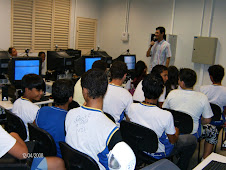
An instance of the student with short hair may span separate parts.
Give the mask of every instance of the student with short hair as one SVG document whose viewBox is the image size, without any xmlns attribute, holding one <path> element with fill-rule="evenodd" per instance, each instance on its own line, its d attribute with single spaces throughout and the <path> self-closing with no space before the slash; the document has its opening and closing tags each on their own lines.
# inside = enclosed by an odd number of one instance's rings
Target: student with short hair
<svg viewBox="0 0 226 170">
<path fill-rule="evenodd" d="M 107 76 L 105 72 L 99 69 L 91 69 L 82 75 L 81 81 L 82 91 L 86 104 L 78 108 L 73 109 L 68 112 L 66 118 L 65 122 L 66 138 L 66 142 L 72 147 L 92 157 L 98 164 L 101 169 L 108 169 L 108 158 L 107 156 L 109 152 L 114 146 L 116 144 L 122 140 L 120 132 L 118 127 L 104 114 L 102 110 L 103 104 L 103 99 L 107 89 L 108 85 L 108 81 Z"/>
<path fill-rule="evenodd" d="M 155 66 L 154 66 L 151 72 L 151 74 L 156 75 L 156 74 L 161 75 L 162 78 L 164 83 L 164 87 L 163 91 L 158 100 L 158 106 L 162 107 L 162 105 L 165 100 L 166 90 L 165 83 L 167 82 L 168 78 L 168 68 L 166 66 L 162 65 L 157 65 Z M 142 89 L 142 80 L 138 85 L 135 91 L 133 96 L 133 100 L 136 101 L 141 102 L 145 100 L 144 93 Z"/>
<path fill-rule="evenodd" d="M 128 114 L 130 121 L 134 122 L 141 125 L 153 130 L 156 133 L 159 140 L 158 146 L 158 150 L 154 153 L 148 153 L 148 155 L 156 159 L 161 159 L 173 155 L 180 155 L 179 161 L 177 165 L 182 169 L 187 169 L 189 161 L 193 154 L 195 150 L 197 141 L 195 137 L 189 134 L 187 135 L 179 135 L 179 129 L 174 126 L 173 116 L 170 112 L 157 107 L 158 98 L 163 93 L 164 83 L 162 77 L 158 74 L 150 74 L 146 77 L 145 77 L 142 83 L 145 99 L 142 103 L 134 103 L 130 106 Z"/>
<path fill-rule="evenodd" d="M 9 47 L 8 52 L 9 53 L 11 57 L 17 57 L 17 50 L 13 47 Z"/>
<path fill-rule="evenodd" d="M 62 157 L 61 152 L 59 145 L 60 140 L 61 141 L 65 142 L 65 131 L 64 124 L 68 108 L 68 106 L 72 101 L 72 97 L 74 89 L 72 80 L 67 79 L 59 79 L 53 83 L 52 90 L 52 96 L 54 100 L 55 106 L 45 106 L 40 109 L 37 113 L 36 118 L 34 122 L 38 127 L 43 129 L 49 133 L 53 138 L 56 144 L 57 154 L 58 157 Z"/>
<path fill-rule="evenodd" d="M 194 70 L 188 68 L 184 68 L 179 70 L 179 80 L 178 82 L 181 88 L 181 89 L 172 90 L 168 95 L 163 105 L 163 108 L 166 108 L 179 111 L 186 113 L 192 117 L 193 121 L 193 130 L 191 134 L 192 134 L 198 138 L 200 137 L 205 138 L 205 144 L 203 156 L 204 159 L 211 153 L 213 148 L 214 144 L 217 144 L 217 132 L 218 134 L 216 127 L 210 124 L 213 113 L 211 109 L 210 104 L 206 95 L 202 94 L 204 93 L 194 91 L 193 88 L 196 82 L 197 78 L 197 76 Z M 201 128 L 203 129 L 201 132 Z M 201 120 L 201 125 L 200 123 Z"/>
<path fill-rule="evenodd" d="M 133 96 L 129 93 L 130 92 L 122 87 L 121 87 L 123 83 L 126 78 L 127 72 L 128 71 L 127 66 L 124 62 L 120 61 L 117 61 L 113 63 L 110 69 L 111 78 L 111 82 L 108 84 L 108 88 L 106 94 L 104 98 L 103 109 L 103 111 L 111 115 L 115 120 L 117 126 L 120 126 L 120 123 L 123 119 L 125 115 L 126 114 L 127 114 L 129 107 L 132 103 L 133 102 L 132 97 Z"/>
<path fill-rule="evenodd" d="M 208 69 L 210 80 L 212 81 L 212 85 L 208 85 L 202 86 L 200 88 L 200 92 L 204 93 L 208 98 L 209 102 L 217 105 L 220 107 L 222 112 L 224 111 L 225 113 L 224 106 L 226 106 L 226 87 L 221 85 L 223 84 L 221 83 L 224 76 L 224 68 L 220 65 L 213 65 L 208 68 Z"/>
<path fill-rule="evenodd" d="M 21 82 L 22 87 L 23 95 L 15 101 L 13 105 L 12 112 L 22 119 L 23 123 L 24 122 L 27 132 L 27 141 L 29 138 L 28 127 L 27 123 L 33 123 L 35 119 L 37 112 L 39 109 L 39 107 L 33 103 L 32 104 L 32 100 L 40 100 L 41 97 L 43 93 L 43 84 L 44 82 L 41 76 L 34 74 L 26 74 L 22 79 L 22 84 Z"/>
<path fill-rule="evenodd" d="M 79 105 L 83 105 L 85 101 L 83 96 L 82 94 L 81 79 L 80 77 L 79 79 L 76 83 L 74 87 L 74 89 L 73 100 L 77 102 Z M 92 66 L 92 69 L 96 68 L 100 69 L 104 71 L 106 71 L 107 67 L 107 63 L 101 60 L 98 60 L 94 62 Z"/>
</svg>

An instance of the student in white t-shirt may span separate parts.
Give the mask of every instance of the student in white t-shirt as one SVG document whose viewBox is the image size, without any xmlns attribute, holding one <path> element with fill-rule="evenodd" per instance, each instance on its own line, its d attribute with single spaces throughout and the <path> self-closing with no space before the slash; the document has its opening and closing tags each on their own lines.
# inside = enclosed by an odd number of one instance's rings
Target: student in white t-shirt
<svg viewBox="0 0 226 170">
<path fill-rule="evenodd" d="M 226 112 L 226 108 L 224 111 L 224 106 L 226 106 L 226 87 L 221 85 L 223 84 L 221 83 L 224 76 L 224 68 L 220 65 L 213 65 L 209 67 L 208 70 L 210 78 L 213 84 L 212 85 L 208 85 L 202 86 L 200 88 L 200 92 L 204 93 L 208 98 L 209 102 L 217 105 L 220 107 L 222 112 Z"/>
<path fill-rule="evenodd" d="M 15 101 L 13 105 L 12 112 L 22 119 L 23 123 L 24 122 L 27 132 L 27 140 L 29 140 L 28 126 L 27 123 L 33 123 L 36 117 L 37 112 L 39 109 L 40 108 L 31 101 L 34 100 L 40 100 L 41 96 L 43 93 L 43 84 L 44 82 L 41 76 L 34 74 L 28 74 L 24 76 L 23 75 L 21 86 L 22 86 L 23 96 L 19 98 Z"/>
<path fill-rule="evenodd" d="M 113 116 L 117 125 L 118 126 L 119 126 L 125 115 L 126 114 L 127 114 L 129 106 L 132 104 L 133 100 L 132 99 L 132 95 L 129 93 L 130 92 L 122 87 L 121 86 L 126 78 L 127 72 L 128 71 L 127 66 L 124 62 L 120 61 L 117 61 L 113 63 L 110 69 L 111 79 L 112 79 L 110 83 L 108 84 L 108 88 L 106 93 L 104 97 L 103 106 L 103 111 Z"/>
<path fill-rule="evenodd" d="M 164 84 L 167 82 L 168 78 L 168 70 L 166 66 L 162 65 L 158 65 L 154 66 L 151 72 L 151 74 L 157 74 L 161 75 L 162 78 L 164 82 Z M 133 100 L 136 101 L 140 102 L 144 101 L 145 97 L 144 98 L 144 93 L 142 89 L 142 81 L 138 84 L 137 88 L 136 88 L 133 96 Z M 158 106 L 161 107 L 162 107 L 163 102 L 165 101 L 166 92 L 166 88 L 165 85 L 163 91 L 158 100 Z"/>
<path fill-rule="evenodd" d="M 200 92 L 197 92 L 193 90 L 193 86 L 195 85 L 197 78 L 195 71 L 188 68 L 184 68 L 179 70 L 179 80 L 178 82 L 181 88 L 181 89 L 172 90 L 168 95 L 163 105 L 163 108 L 166 108 L 183 112 L 188 114 L 192 117 L 193 121 L 193 130 L 191 134 L 195 135 L 197 138 L 201 136 L 203 138 L 205 138 L 205 144 L 203 156 L 204 159 L 211 153 L 214 145 L 217 144 L 217 132 L 218 134 L 216 127 L 208 123 L 212 122 L 211 121 L 211 118 L 213 115 L 207 96 Z M 202 132 L 201 130 L 202 127 Z"/>
<path fill-rule="evenodd" d="M 160 75 L 149 74 L 148 76 L 144 78 L 143 82 L 142 82 L 145 99 L 142 103 L 132 103 L 129 109 L 128 116 L 131 121 L 151 129 L 157 134 L 159 140 L 158 149 L 155 153 L 149 153 L 148 155 L 157 159 L 161 159 L 167 157 L 171 155 L 180 155 L 179 163 L 178 161 L 177 165 L 182 169 L 187 169 L 189 161 L 193 154 L 195 150 L 197 142 L 195 137 L 189 134 L 185 135 L 179 135 L 179 129 L 174 127 L 174 123 L 172 114 L 168 111 L 162 109 L 157 106 L 157 102 L 159 97 L 163 90 L 164 84 L 162 79 Z"/>
</svg>

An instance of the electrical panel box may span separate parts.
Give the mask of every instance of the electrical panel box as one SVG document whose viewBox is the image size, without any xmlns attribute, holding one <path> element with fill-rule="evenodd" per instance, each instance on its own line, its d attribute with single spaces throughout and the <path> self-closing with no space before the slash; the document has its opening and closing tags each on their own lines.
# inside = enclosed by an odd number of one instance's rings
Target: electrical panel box
<svg viewBox="0 0 226 170">
<path fill-rule="evenodd" d="M 170 61 L 170 65 L 174 65 L 174 64 L 176 53 L 177 39 L 177 35 L 170 34 L 166 34 L 165 37 L 162 37 L 168 42 L 169 42 L 171 50 L 172 55 Z M 150 41 L 156 41 L 155 38 L 155 34 L 151 34 Z M 150 46 L 150 43 L 149 44 Z"/>
<path fill-rule="evenodd" d="M 193 49 L 192 58 L 192 62 L 196 63 L 212 65 L 214 64 L 215 60 L 217 46 L 218 38 L 210 37 L 205 37 L 195 36 L 194 39 Z"/>
</svg>

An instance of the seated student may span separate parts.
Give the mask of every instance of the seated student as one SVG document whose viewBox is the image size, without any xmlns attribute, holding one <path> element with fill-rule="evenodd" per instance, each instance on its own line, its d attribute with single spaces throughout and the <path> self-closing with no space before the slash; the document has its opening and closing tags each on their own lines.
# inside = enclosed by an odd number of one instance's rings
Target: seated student
<svg viewBox="0 0 226 170">
<path fill-rule="evenodd" d="M 159 159 L 166 157 L 166 156 L 178 154 L 180 157 L 178 165 L 181 169 L 187 169 L 190 159 L 195 151 L 197 142 L 195 137 L 189 134 L 185 135 L 179 135 L 179 129 L 174 127 L 174 123 L 172 114 L 168 111 L 162 109 L 156 106 L 159 97 L 163 91 L 164 83 L 162 78 L 159 74 L 154 75 L 150 73 L 143 81 L 142 83 L 145 99 L 142 103 L 133 103 L 129 109 L 128 116 L 131 121 L 151 129 L 156 133 L 159 139 L 158 149 L 156 153 L 149 153 L 148 155 L 154 158 Z"/>
<path fill-rule="evenodd" d="M 169 66 L 168 69 L 168 79 L 165 85 L 166 87 L 166 98 L 167 96 L 171 90 L 177 89 L 178 87 L 178 76 L 179 72 L 177 68 L 178 67 L 173 66 Z"/>
<path fill-rule="evenodd" d="M 74 87 L 74 91 L 73 100 L 77 102 L 78 102 L 79 105 L 83 105 L 85 101 L 83 96 L 82 94 L 81 79 L 81 77 L 76 83 Z M 107 67 L 107 63 L 101 60 L 98 60 L 94 62 L 92 66 L 92 69 L 96 68 L 100 69 L 104 71 L 106 71 Z"/>
<path fill-rule="evenodd" d="M 39 107 L 33 103 L 32 104 L 32 100 L 40 100 L 41 97 L 43 93 L 42 88 L 43 90 L 43 80 L 41 76 L 34 74 L 27 74 L 22 78 L 22 82 L 21 87 L 22 85 L 23 96 L 15 101 L 13 105 L 12 112 L 22 119 L 26 127 L 28 136 L 26 140 L 29 140 L 28 126 L 27 123 L 33 123 L 35 119 L 37 112 L 39 109 Z"/>
<path fill-rule="evenodd" d="M 166 81 L 167 83 L 168 77 L 168 70 L 166 66 L 162 65 L 158 65 L 154 66 L 151 72 L 151 74 L 157 74 L 161 75 L 162 78 L 164 82 L 164 85 L 165 85 Z M 133 96 L 133 100 L 136 101 L 140 102 L 144 101 L 145 97 L 144 98 L 144 93 L 142 89 L 142 80 L 138 85 L 135 91 Z M 163 93 L 160 96 L 158 100 L 158 106 L 161 107 L 162 107 L 162 105 L 165 99 L 166 91 L 166 87 L 164 86 Z"/>
<path fill-rule="evenodd" d="M 202 86 L 200 88 L 200 92 L 204 93 L 208 98 L 209 102 L 217 105 L 220 107 L 222 112 L 224 111 L 224 106 L 226 106 L 226 87 L 221 85 L 222 80 L 224 76 L 224 68 L 220 65 L 211 65 L 208 70 L 210 78 L 213 84 L 212 85 L 208 85 Z"/>
<path fill-rule="evenodd" d="M 133 100 L 132 99 L 132 95 L 129 93 L 130 92 L 122 87 L 121 86 L 126 78 L 127 72 L 127 66 L 124 62 L 120 61 L 117 61 L 113 63 L 110 69 L 111 79 L 112 79 L 108 86 L 108 87 L 105 97 L 104 95 L 103 111 L 109 114 L 114 118 L 117 125 L 118 126 L 119 126 L 124 117 L 124 114 L 127 114 L 129 106 L 132 104 Z"/>
<path fill-rule="evenodd" d="M 44 75 L 46 74 L 46 69 L 45 56 L 46 58 L 45 52 L 42 51 L 38 53 L 38 57 L 40 57 L 42 61 L 41 74 Z"/>
<path fill-rule="evenodd" d="M 144 78 L 147 74 L 147 66 L 144 62 L 140 60 L 140 61 L 137 62 L 135 66 L 135 76 L 133 80 L 134 89 L 135 88 L 136 88 L 140 81 L 144 79 Z"/>
<path fill-rule="evenodd" d="M 50 107 L 48 106 L 42 107 L 37 113 L 36 118 L 34 122 L 37 126 L 43 129 L 49 133 L 53 138 L 56 144 L 57 151 L 57 155 L 58 157 L 62 157 L 59 145 L 60 140 L 61 141 L 65 142 L 65 135 L 64 124 L 68 108 L 69 103 L 73 102 L 72 101 L 73 90 L 74 90 L 72 81 L 67 79 L 59 79 L 53 83 L 52 90 L 52 96 L 54 100 L 55 106 Z"/>
<path fill-rule="evenodd" d="M 118 127 L 107 117 L 105 115 L 102 110 L 103 104 L 103 98 L 106 92 L 108 84 L 107 76 L 105 72 L 99 69 L 91 69 L 82 75 L 81 81 L 82 91 L 86 104 L 78 108 L 73 109 L 68 112 L 66 118 L 65 122 L 66 138 L 66 142 L 72 147 L 92 157 L 98 164 L 101 169 L 108 169 L 108 160 L 107 156 L 109 152 L 114 146 L 116 144 L 122 140 L 120 132 Z"/>
<path fill-rule="evenodd" d="M 195 71 L 188 68 L 184 68 L 179 70 L 179 84 L 181 88 L 181 89 L 172 90 L 168 95 L 163 105 L 163 108 L 166 108 L 183 112 L 189 114 L 193 119 L 193 130 L 191 134 L 196 135 L 194 136 L 199 137 L 201 134 L 201 127 L 200 122 L 201 120 L 203 130 L 201 138 L 205 138 L 205 143 L 203 156 L 204 160 L 212 151 L 214 144 L 217 144 L 217 130 L 215 126 L 208 124 L 211 122 L 211 118 L 213 115 L 207 96 L 202 93 L 194 91 L 193 90 L 193 86 L 195 85 L 197 77 Z"/>
<path fill-rule="evenodd" d="M 17 57 L 17 50 L 13 47 L 9 47 L 8 52 L 11 57 Z"/>
<path fill-rule="evenodd" d="M 18 134 L 14 132 L 8 133 L 0 126 L 0 158 L 3 156 L 7 153 L 8 153 L 18 159 L 26 159 L 28 155 L 28 150 L 26 145 L 22 139 L 20 138 Z M 42 157 L 38 158 L 34 158 L 32 164 L 31 170 L 38 169 L 56 169 L 61 170 L 65 169 L 65 166 L 63 160 L 59 158 L 55 157 Z"/>
</svg>

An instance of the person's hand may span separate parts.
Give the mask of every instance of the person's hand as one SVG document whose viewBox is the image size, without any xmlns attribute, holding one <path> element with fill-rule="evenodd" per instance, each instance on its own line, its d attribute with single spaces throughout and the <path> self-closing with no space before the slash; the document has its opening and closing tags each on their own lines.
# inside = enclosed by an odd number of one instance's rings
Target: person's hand
<svg viewBox="0 0 226 170">
<path fill-rule="evenodd" d="M 151 41 L 150 44 L 150 46 L 153 46 L 155 42 L 153 41 Z"/>
</svg>

